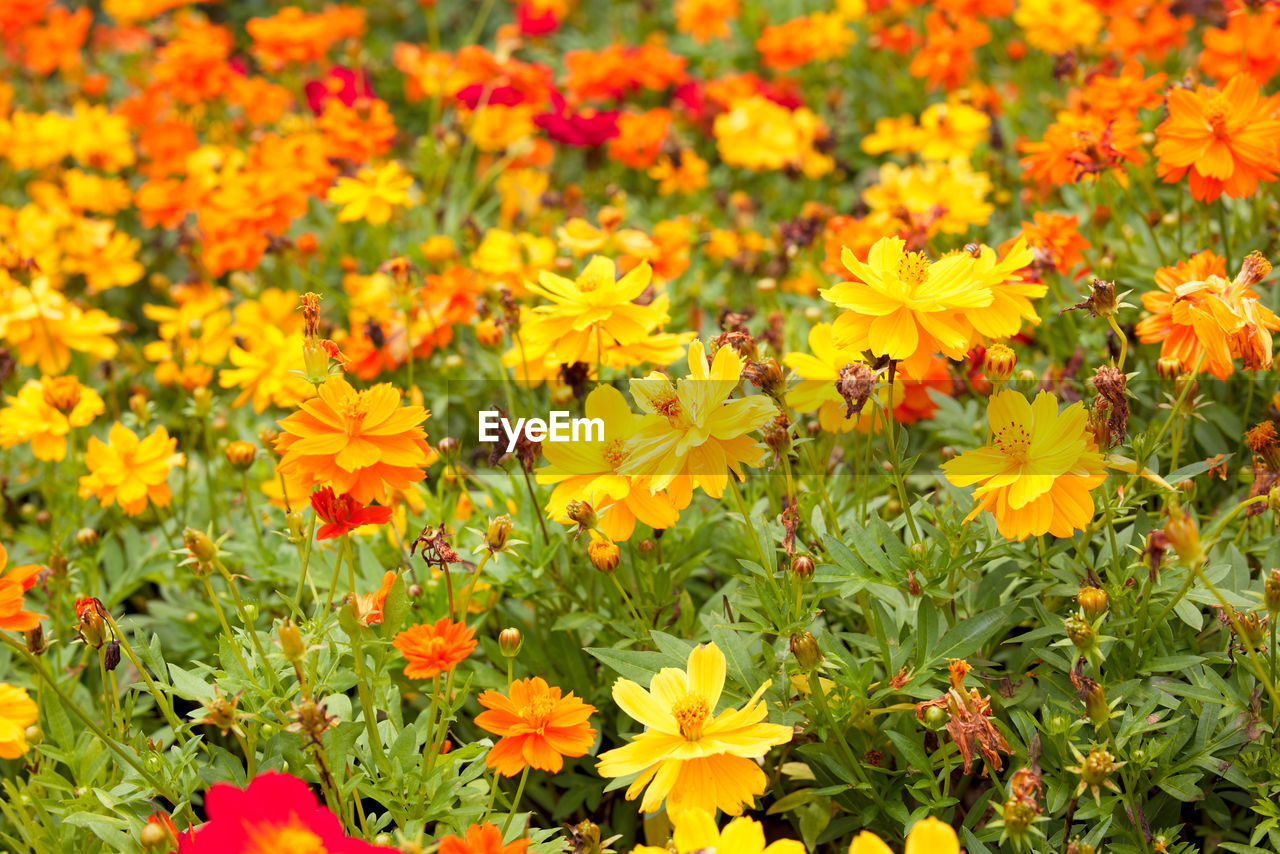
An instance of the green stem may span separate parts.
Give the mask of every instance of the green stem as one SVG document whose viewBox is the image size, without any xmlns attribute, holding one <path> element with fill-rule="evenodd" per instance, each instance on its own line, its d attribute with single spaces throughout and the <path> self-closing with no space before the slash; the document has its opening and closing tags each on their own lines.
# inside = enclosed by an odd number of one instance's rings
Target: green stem
<svg viewBox="0 0 1280 854">
<path fill-rule="evenodd" d="M 148 771 L 135 756 L 87 716 L 81 707 L 69 698 L 46 670 L 41 661 L 10 635 L 6 633 L 0 633 L 0 638 L 24 657 L 43 682 L 51 688 L 58 697 L 63 707 L 69 710 L 102 742 L 114 751 L 161 795 L 176 806 L 182 802 L 176 794 Z"/>
<path fill-rule="evenodd" d="M 249 615 L 232 575 L 221 560 L 215 560 L 215 565 L 225 580 L 232 594 L 237 613 L 248 632 L 252 643 L 274 688 L 278 690 L 282 687 L 277 678 L 274 668 L 269 666 L 269 659 L 259 637 L 255 622 Z"/>
<path fill-rule="evenodd" d="M 519 806 L 527 780 L 530 768 L 526 765 L 521 775 L 515 795 L 511 805 L 511 809 L 502 830 L 504 837 L 509 829 Z"/>
</svg>

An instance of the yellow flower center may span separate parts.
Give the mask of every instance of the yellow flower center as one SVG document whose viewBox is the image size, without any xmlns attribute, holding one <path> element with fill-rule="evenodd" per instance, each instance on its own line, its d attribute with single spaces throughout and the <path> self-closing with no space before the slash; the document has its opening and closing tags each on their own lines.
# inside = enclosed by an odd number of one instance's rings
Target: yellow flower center
<svg viewBox="0 0 1280 854">
<path fill-rule="evenodd" d="M 672 713 L 677 723 L 680 734 L 689 741 L 697 741 L 701 736 L 704 723 L 710 717 L 711 709 L 706 699 L 699 695 L 687 695 L 673 705 Z"/>
<path fill-rule="evenodd" d="M 1025 463 L 1031 440 L 1031 430 L 1025 425 L 1015 423 L 1004 426 L 994 432 L 994 440 L 997 447 L 1005 454 L 1020 461 Z"/>
<path fill-rule="evenodd" d="M 293 854 L 329 854 L 321 838 L 306 828 L 296 825 L 249 828 L 248 834 L 250 846 L 244 854 L 279 854 L 284 851 Z"/>
<path fill-rule="evenodd" d="M 928 258 L 924 254 L 917 252 L 911 252 L 903 256 L 898 266 L 898 277 L 901 283 L 908 289 L 912 289 L 924 283 L 927 278 L 930 265 Z"/>
<path fill-rule="evenodd" d="M 530 698 L 527 704 L 520 709 L 520 715 L 530 727 L 534 728 L 538 734 L 543 734 L 545 729 L 549 724 L 551 716 L 555 708 L 555 703 L 549 694 L 542 694 L 535 697 Z"/>
<path fill-rule="evenodd" d="M 1215 136 L 1220 137 L 1225 136 L 1226 124 L 1226 116 L 1228 109 L 1228 104 L 1222 93 L 1215 93 L 1208 100 L 1205 115 L 1205 119 L 1212 129 Z"/>
</svg>

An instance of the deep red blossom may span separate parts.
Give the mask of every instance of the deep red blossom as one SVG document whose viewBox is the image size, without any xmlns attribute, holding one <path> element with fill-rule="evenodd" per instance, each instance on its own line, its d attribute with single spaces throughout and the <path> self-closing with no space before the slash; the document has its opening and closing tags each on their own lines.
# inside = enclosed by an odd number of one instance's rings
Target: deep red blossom
<svg viewBox="0 0 1280 854">
<path fill-rule="evenodd" d="M 316 534 L 318 540 L 336 538 L 358 527 L 369 524 L 382 524 L 388 522 L 392 512 L 390 507 L 374 505 L 363 506 L 350 494 L 336 495 L 331 487 L 323 487 L 311 495 L 311 504 L 316 513 L 326 524 L 320 527 Z"/>
<path fill-rule="evenodd" d="M 550 139 L 564 144 L 581 147 L 597 147 L 618 135 L 617 122 L 619 111 L 588 108 L 577 111 L 569 110 L 563 96 L 557 92 L 551 92 L 552 111 L 535 116 L 534 123 L 544 130 Z"/>
<path fill-rule="evenodd" d="M 323 112 L 325 102 L 331 98 L 337 98 L 344 106 L 351 107 L 359 98 L 373 98 L 373 91 L 368 74 L 342 66 L 334 66 L 323 79 L 310 81 L 304 86 L 309 108 L 317 116 Z"/>
</svg>

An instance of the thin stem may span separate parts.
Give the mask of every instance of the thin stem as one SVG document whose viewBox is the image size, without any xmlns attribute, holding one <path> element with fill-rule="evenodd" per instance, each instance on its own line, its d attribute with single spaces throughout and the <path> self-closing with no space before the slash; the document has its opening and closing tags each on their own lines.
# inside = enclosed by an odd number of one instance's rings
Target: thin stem
<svg viewBox="0 0 1280 854">
<path fill-rule="evenodd" d="M 68 697 L 44 667 L 43 663 L 7 632 L 0 634 L 0 638 L 26 659 L 33 669 L 58 697 L 64 707 L 81 720 L 90 731 L 115 752 L 162 796 L 175 805 L 181 804 L 181 799 L 162 782 L 150 773 L 132 753 L 128 751 L 85 714 L 82 708 Z"/>
<path fill-rule="evenodd" d="M 511 809 L 503 826 L 503 833 L 504 837 L 509 829 L 516 813 L 528 778 L 530 767 L 526 765 L 521 775 L 515 795 L 511 805 Z"/>
</svg>

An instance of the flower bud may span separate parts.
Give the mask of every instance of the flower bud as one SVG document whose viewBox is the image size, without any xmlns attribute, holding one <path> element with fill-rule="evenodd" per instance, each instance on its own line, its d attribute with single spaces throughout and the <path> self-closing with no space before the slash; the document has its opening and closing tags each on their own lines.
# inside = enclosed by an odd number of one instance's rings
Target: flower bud
<svg viewBox="0 0 1280 854">
<path fill-rule="evenodd" d="M 512 523 L 509 515 L 501 515 L 489 522 L 486 534 L 486 546 L 490 552 L 497 553 L 504 549 L 512 529 Z"/>
<path fill-rule="evenodd" d="M 646 555 L 652 553 L 656 550 L 656 542 L 650 538 L 645 538 L 639 543 L 637 547 L 640 553 Z"/>
<path fill-rule="evenodd" d="M 303 371 L 305 379 L 310 383 L 317 386 L 322 384 L 328 379 L 330 364 L 330 355 L 318 339 L 308 339 L 303 342 Z"/>
<path fill-rule="evenodd" d="M 522 646 L 523 640 L 520 630 L 514 627 L 510 627 L 502 630 L 499 636 L 499 642 L 500 650 L 503 656 L 509 658 L 513 658 L 517 656 Z"/>
<path fill-rule="evenodd" d="M 100 538 L 99 534 L 94 528 L 85 527 L 78 530 L 75 536 L 75 540 L 78 546 L 82 548 L 88 548 L 97 544 Z"/>
<path fill-rule="evenodd" d="M 86 644 L 96 649 L 101 648 L 106 639 L 107 628 L 103 615 L 103 607 L 98 599 L 91 597 L 81 597 L 76 600 L 75 609 L 77 616 L 79 634 Z"/>
<path fill-rule="evenodd" d="M 297 663 L 305 656 L 306 648 L 299 629 L 291 619 L 286 618 L 279 626 L 277 631 L 280 644 L 285 657 L 292 663 Z"/>
<path fill-rule="evenodd" d="M 1111 716 L 1111 711 L 1102 686 L 1095 681 L 1091 680 L 1084 697 L 1084 701 L 1086 712 L 1092 724 L 1096 727 L 1100 727 L 1107 723 Z"/>
<path fill-rule="evenodd" d="M 149 421 L 149 415 L 147 405 L 148 401 L 146 395 L 141 393 L 135 393 L 129 397 L 128 402 L 129 409 L 138 420 L 141 426 L 145 428 Z"/>
<path fill-rule="evenodd" d="M 1194 567 L 1203 563 L 1206 558 L 1201 545 L 1195 519 L 1181 508 L 1171 507 L 1168 512 L 1168 516 L 1164 529 L 1167 540 L 1177 553 L 1184 564 L 1189 567 Z"/>
<path fill-rule="evenodd" d="M 1094 587 L 1082 587 L 1077 594 L 1077 601 L 1085 618 L 1091 622 L 1095 620 L 1106 611 L 1108 604 L 1108 596 L 1104 590 Z"/>
<path fill-rule="evenodd" d="M 148 823 L 140 830 L 139 843 L 146 852 L 159 852 L 168 850 L 173 841 L 165 828 L 158 824 Z"/>
<path fill-rule="evenodd" d="M 1012 349 L 1002 344 L 996 344 L 987 349 L 984 365 L 984 372 L 987 378 L 993 382 L 1002 382 L 1009 379 L 1013 374 L 1017 363 L 1016 355 Z"/>
<path fill-rule="evenodd" d="M 30 745 L 35 746 L 43 743 L 43 731 L 38 725 L 34 724 L 25 728 L 24 733 L 25 737 Z"/>
<path fill-rule="evenodd" d="M 298 509 L 292 509 L 287 512 L 286 517 L 286 523 L 289 534 L 289 538 L 290 542 L 295 544 L 304 541 L 306 533 L 302 510 Z"/>
<path fill-rule="evenodd" d="M 114 638 L 107 642 L 103 649 L 103 666 L 109 672 L 114 671 L 119 664 L 121 658 L 120 645 L 119 641 Z"/>
<path fill-rule="evenodd" d="M 1163 380 L 1171 382 L 1182 376 L 1187 371 L 1181 359 L 1177 357 L 1162 357 L 1157 362 L 1156 368 L 1158 376 Z"/>
<path fill-rule="evenodd" d="M 1272 569 L 1266 579 L 1264 586 L 1264 603 L 1266 608 L 1273 616 L 1280 613 L 1280 569 Z"/>
<path fill-rule="evenodd" d="M 186 527 L 183 533 L 185 548 L 195 560 L 195 570 L 199 575 L 211 572 L 218 555 L 217 547 L 206 533 L 197 529 Z"/>
<path fill-rule="evenodd" d="M 1256 650 L 1262 647 L 1265 642 L 1267 631 L 1268 620 L 1260 616 L 1258 611 L 1238 611 L 1236 615 L 1240 631 L 1240 640 L 1246 647 Z"/>
<path fill-rule="evenodd" d="M 606 573 L 611 573 L 617 568 L 620 562 L 620 548 L 614 543 L 603 540 L 594 540 L 588 544 L 588 555 L 593 565 L 599 570 Z"/>
<path fill-rule="evenodd" d="M 1096 638 L 1092 627 L 1088 622 L 1072 615 L 1065 620 L 1066 632 L 1073 644 L 1083 653 L 1093 648 Z"/>
<path fill-rule="evenodd" d="M 1034 805 L 1021 798 L 1015 797 L 1009 797 L 1005 802 L 1002 812 L 1005 832 L 1013 839 L 1018 839 L 1024 836 L 1038 815 Z"/>
<path fill-rule="evenodd" d="M 24 633 L 25 640 L 28 651 L 35 655 L 41 655 L 46 649 L 43 633 L 43 628 L 41 624 L 37 624 L 33 629 L 29 630 Z"/>
<path fill-rule="evenodd" d="M 931 705 L 925 709 L 924 716 L 924 722 L 929 729 L 935 730 L 939 730 L 946 724 L 948 717 L 947 712 L 942 708 L 935 705 Z"/>
<path fill-rule="evenodd" d="M 797 662 L 804 671 L 811 671 L 821 663 L 822 655 L 815 637 L 808 630 L 803 630 L 797 633 L 793 633 L 790 638 L 790 649 Z"/>
<path fill-rule="evenodd" d="M 805 582 L 809 580 L 813 577 L 815 570 L 814 561 L 809 555 L 801 554 L 793 557 L 790 564 L 791 571 L 795 578 L 801 582 Z"/>
<path fill-rule="evenodd" d="M 597 527 L 597 517 L 593 508 L 587 501 L 573 500 L 566 504 L 566 515 L 582 529 L 591 529 Z"/>
<path fill-rule="evenodd" d="M 228 444 L 225 453 L 228 461 L 232 467 L 239 471 L 245 471 L 251 466 L 255 458 L 257 449 L 254 445 L 246 441 L 238 440 Z"/>
</svg>

